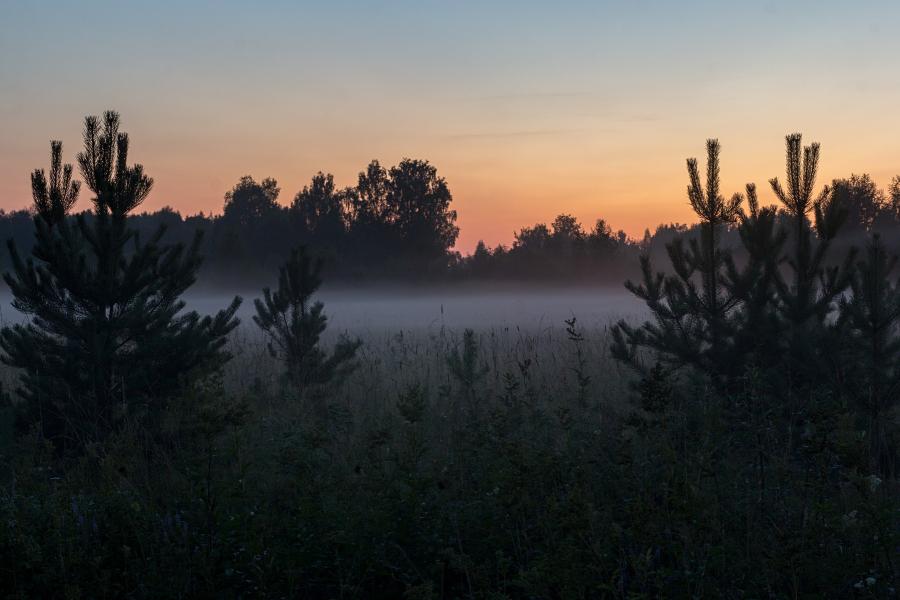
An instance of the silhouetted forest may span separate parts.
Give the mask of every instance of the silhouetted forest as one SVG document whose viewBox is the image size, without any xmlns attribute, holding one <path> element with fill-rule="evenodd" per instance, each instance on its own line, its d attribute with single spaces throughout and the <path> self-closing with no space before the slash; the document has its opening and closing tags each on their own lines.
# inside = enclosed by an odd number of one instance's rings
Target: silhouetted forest
<svg viewBox="0 0 900 600">
<path fill-rule="evenodd" d="M 560 214 L 550 224 L 540 223 L 519 230 L 510 244 L 489 247 L 481 241 L 468 256 L 453 250 L 458 234 L 449 185 L 427 161 L 409 159 L 390 169 L 373 160 L 359 175 L 356 187 L 336 188 L 332 174 L 317 173 L 289 204 L 279 201 L 282 192 L 274 178 L 259 182 L 245 175 L 225 194 L 222 214 L 183 216 L 172 208 L 129 215 L 128 224 L 145 238 L 164 225 L 166 242 L 190 244 L 197 232 L 203 232 L 201 281 L 220 286 L 256 285 L 271 278 L 296 245 L 306 245 L 324 260 L 331 281 L 393 280 L 398 281 L 504 281 L 618 284 L 622 278 L 636 274 L 637 257 L 644 251 L 659 259 L 665 256 L 665 247 L 677 236 L 697 236 L 697 225 L 662 224 L 635 241 L 600 218 L 589 227 L 568 214 Z M 849 214 L 841 244 L 860 244 L 868 233 L 879 232 L 891 251 L 900 251 L 900 178 L 895 177 L 887 190 L 880 190 L 868 175 L 854 175 L 831 183 L 831 191 L 847 205 Z M 12 239 L 25 251 L 33 244 L 32 210 L 0 211 L 0 240 Z M 736 228 L 726 228 L 721 241 L 740 252 Z M 10 267 L 9 256 L 4 251 L 0 267 Z M 80 216 L 91 219 L 90 211 Z"/>
<path fill-rule="evenodd" d="M 5 216 L 14 227 L 4 279 L 25 322 L 0 328 L 0 592 L 10 597 L 371 598 L 893 598 L 900 583 L 900 285 L 897 272 L 898 182 L 882 194 L 865 175 L 817 186 L 819 146 L 786 136 L 786 178 L 768 181 L 779 205 L 762 206 L 754 183 L 730 197 L 720 190 L 720 144 L 708 139 L 705 178 L 697 159 L 688 159 L 688 200 L 699 221 L 695 227 L 666 226 L 636 244 L 601 223 L 587 233 L 568 215 L 520 232 L 513 246 L 454 259 L 450 250 L 457 234 L 447 186 L 426 162 L 406 161 L 388 171 L 373 162 L 353 190 L 335 191 L 330 176 L 317 176 L 288 209 L 277 206 L 277 183 L 243 179 L 227 195 L 223 217 L 183 219 L 171 211 L 132 216 L 153 189 L 153 179 L 129 158 L 131 145 L 115 112 L 84 120 L 84 148 L 76 156 L 80 181 L 58 142 L 51 143 L 50 168 L 32 172 L 33 212 Z M 441 325 L 417 336 L 410 331 L 333 335 L 319 292 L 331 263 L 336 274 L 369 265 L 385 276 L 525 277 L 549 278 L 555 268 L 579 276 L 635 261 L 626 287 L 646 308 L 647 319 L 586 326 L 574 316 L 562 323 L 456 331 Z M 238 323 L 239 296 L 209 316 L 188 310 L 182 296 L 196 282 L 204 257 L 223 268 L 275 267 L 254 301 L 253 325 Z M 90 195 L 91 211 L 71 216 L 83 184 Z M 204 223 L 213 231 L 206 246 L 197 232 Z"/>
</svg>

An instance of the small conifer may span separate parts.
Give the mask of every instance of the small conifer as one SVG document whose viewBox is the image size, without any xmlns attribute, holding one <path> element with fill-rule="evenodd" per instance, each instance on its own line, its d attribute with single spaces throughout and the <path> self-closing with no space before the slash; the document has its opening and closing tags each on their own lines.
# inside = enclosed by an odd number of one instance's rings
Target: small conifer
<svg viewBox="0 0 900 600">
<path fill-rule="evenodd" d="M 29 317 L 28 322 L 1 329 L 2 361 L 21 370 L 19 425 L 27 427 L 38 425 L 47 437 L 74 447 L 101 439 L 116 428 L 125 416 L 139 409 L 154 411 L 180 391 L 186 377 L 197 378 L 216 370 L 230 356 L 224 349 L 227 335 L 238 323 L 234 315 L 240 303 L 239 297 L 215 316 L 200 317 L 196 312 L 185 312 L 181 295 L 194 283 L 201 260 L 199 233 L 190 247 L 164 244 L 164 226 L 143 243 L 127 224 L 127 217 L 151 192 L 153 181 L 139 164 L 128 165 L 129 136 L 119 131 L 119 114 L 109 111 L 102 117 L 86 117 L 84 132 L 84 150 L 77 156 L 81 174 L 93 195 L 93 211 L 72 217 L 68 214 L 77 199 L 80 184 L 72 180 L 72 165 L 62 165 L 62 143 L 52 141 L 50 176 L 38 169 L 32 174 L 35 244 L 28 259 L 22 257 L 11 239 L 8 244 L 13 270 L 3 276 L 12 293 L 14 307 Z"/>
</svg>

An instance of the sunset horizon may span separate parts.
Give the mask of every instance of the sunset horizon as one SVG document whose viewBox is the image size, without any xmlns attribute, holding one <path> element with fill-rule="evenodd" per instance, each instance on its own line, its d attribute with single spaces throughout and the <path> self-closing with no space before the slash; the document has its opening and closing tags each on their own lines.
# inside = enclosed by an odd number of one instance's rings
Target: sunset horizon
<svg viewBox="0 0 900 600">
<path fill-rule="evenodd" d="M 892 58 L 900 46 L 882 26 L 900 15 L 900 8 L 884 2 L 861 12 L 836 3 L 828 10 L 814 10 L 815 3 L 730 7 L 696 2 L 675 10 L 664 3 L 569 3 L 555 9 L 533 2 L 505 10 L 471 3 L 399 2 L 383 7 L 366 4 L 296 5 L 272 2 L 254 12 L 237 4 L 176 6 L 163 2 L 118 18 L 103 1 L 95 4 L 105 35 L 90 36 L 91 11 L 63 4 L 49 16 L 23 2 L 1 28 L 0 53 L 18 52 L 22 60 L 0 65 L 0 124 L 0 209 L 22 209 L 30 203 L 28 173 L 43 165 L 50 139 L 62 139 L 67 160 L 72 160 L 81 140 L 80 119 L 110 108 L 122 112 L 123 128 L 140 142 L 133 155 L 155 179 L 155 189 L 141 209 L 152 211 L 167 205 L 184 214 L 221 213 L 224 194 L 244 175 L 278 180 L 284 205 L 319 171 L 334 174 L 337 186 L 351 186 L 371 159 L 391 166 L 404 158 L 427 159 L 448 182 L 461 231 L 455 247 L 466 254 L 479 242 L 509 245 L 518 230 L 568 212 L 590 228 L 598 217 L 635 238 L 665 222 L 695 223 L 686 195 L 685 158 L 702 156 L 707 137 L 721 141 L 723 191 L 731 195 L 755 181 L 764 204 L 775 202 L 766 180 L 783 174 L 784 135 L 797 131 L 823 146 L 818 185 L 866 172 L 884 189 L 900 171 L 900 120 L 890 108 L 900 101 L 900 81 L 890 77 Z M 85 62 L 98 61 L 95 70 L 84 70 Z M 147 35 L 157 23 L 161 37 Z M 87 196 L 76 207 L 88 208 Z"/>
<path fill-rule="evenodd" d="M 769 188 L 768 180 L 783 175 L 784 135 L 780 135 L 760 159 L 760 174 L 741 181 L 737 173 L 749 159 L 729 155 L 729 143 L 715 136 L 698 139 L 694 153 L 668 160 L 677 168 L 667 168 L 662 162 L 649 169 L 643 178 L 618 179 L 623 193 L 610 191 L 596 198 L 588 192 L 565 190 L 537 190 L 530 186 L 512 193 L 502 177 L 495 181 L 479 181 L 484 187 L 470 189 L 454 181 L 466 181 L 466 173 L 456 173 L 424 155 L 400 154 L 395 157 L 373 157 L 356 168 L 348 165 L 343 169 L 316 169 L 304 175 L 291 174 L 287 176 L 262 170 L 236 173 L 227 184 L 222 180 L 223 187 L 217 195 L 211 191 L 189 202 L 179 197 L 181 186 L 166 181 L 166 174 L 177 182 L 178 168 L 161 166 L 152 160 L 142 160 L 139 154 L 133 157 L 154 175 L 154 189 L 139 210 L 152 212 L 167 207 L 186 217 L 201 213 L 211 217 L 222 214 L 225 193 L 244 175 L 259 180 L 270 177 L 277 181 L 281 190 L 277 203 L 287 208 L 295 196 L 319 172 L 334 175 L 337 188 L 356 186 L 358 174 L 374 159 L 388 168 L 406 158 L 428 160 L 446 180 L 453 196 L 453 208 L 457 210 L 460 233 L 455 249 L 469 254 L 481 240 L 491 247 L 499 245 L 509 246 L 521 229 L 540 223 L 550 224 L 558 214 L 571 214 L 588 230 L 601 218 L 614 230 L 622 230 L 632 239 L 639 241 L 648 229 L 652 234 L 658 225 L 694 225 L 697 220 L 691 209 L 685 189 L 687 184 L 686 158 L 701 158 L 706 139 L 718 139 L 722 146 L 723 195 L 743 194 L 747 183 L 756 183 L 763 205 L 776 205 L 777 200 Z M 855 175 L 869 174 L 881 190 L 885 190 L 897 174 L 887 169 L 874 173 L 870 169 L 842 170 L 833 166 L 834 160 L 829 160 L 828 144 L 823 144 L 823 172 L 816 184 L 819 189 L 831 184 L 832 180 Z M 23 198 L 20 204 L 0 207 L 7 211 L 27 209 L 31 203 L 28 175 L 23 175 L 16 196 Z M 665 179 L 658 194 L 637 189 L 643 181 Z M 478 201 L 493 198 L 499 206 L 495 211 L 479 208 Z M 128 127 L 127 115 L 123 115 L 124 130 L 139 138 L 146 138 L 145 132 Z M 90 198 L 84 195 L 76 206 L 76 211 L 90 208 Z M 550 174 L 534 169 L 524 170 L 516 175 L 545 176 Z M 45 158 L 47 149 L 41 149 L 31 162 L 38 166 Z M 63 139 L 64 159 L 73 161 L 75 152 L 65 153 L 70 146 Z M 485 195 L 482 189 L 498 187 L 503 193 Z M 531 206 L 524 207 L 514 202 L 523 199 L 531 200 Z M 804 136 L 805 143 L 821 142 L 814 137 Z M 472 218 L 481 213 L 484 219 L 481 223 Z M 637 205 L 641 206 L 637 214 L 628 213 Z M 75 149 L 80 136 L 72 136 Z M 541 192 L 556 196 L 540 196 Z"/>
</svg>

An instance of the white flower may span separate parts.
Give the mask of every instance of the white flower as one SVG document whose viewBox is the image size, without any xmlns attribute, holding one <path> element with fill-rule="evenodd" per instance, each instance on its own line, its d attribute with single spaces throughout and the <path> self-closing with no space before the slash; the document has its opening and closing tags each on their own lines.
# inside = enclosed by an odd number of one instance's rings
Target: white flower
<svg viewBox="0 0 900 600">
<path fill-rule="evenodd" d="M 880 478 L 873 474 L 866 478 L 869 485 L 870 490 L 873 494 L 875 492 L 882 481 Z"/>
</svg>

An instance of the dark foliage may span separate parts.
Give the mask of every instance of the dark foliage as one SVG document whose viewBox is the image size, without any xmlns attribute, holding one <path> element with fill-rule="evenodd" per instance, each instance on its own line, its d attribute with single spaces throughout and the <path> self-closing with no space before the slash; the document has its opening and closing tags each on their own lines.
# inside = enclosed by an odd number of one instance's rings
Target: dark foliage
<svg viewBox="0 0 900 600">
<path fill-rule="evenodd" d="M 598 219 L 590 229 L 565 212 L 549 223 L 540 223 L 516 231 L 512 244 L 489 247 L 481 241 L 468 257 L 453 250 L 459 232 L 447 183 L 427 161 L 407 159 L 389 169 L 374 160 L 360 173 L 355 186 L 339 188 L 330 174 L 319 172 L 295 195 L 290 205 L 279 204 L 280 188 L 273 178 L 257 181 L 246 175 L 226 194 L 222 216 L 200 214 L 184 217 L 168 207 L 154 213 L 128 214 L 128 226 L 145 236 L 152 236 L 160 225 L 166 225 L 165 242 L 190 245 L 197 231 L 208 232 L 198 251 L 205 258 L 200 277 L 204 282 L 224 286 L 261 284 L 275 274 L 297 244 L 306 244 L 327 262 L 331 281 L 354 281 L 379 279 L 457 282 L 466 280 L 577 283 L 614 283 L 641 273 L 636 267 L 640 253 L 650 256 L 653 265 L 669 263 L 669 244 L 684 244 L 683 251 L 695 253 L 690 244 L 697 243 L 698 258 L 709 261 L 709 225 L 663 224 L 639 241 L 629 239 L 623 231 L 614 231 L 604 219 Z M 867 174 L 832 181 L 829 198 L 847 214 L 841 236 L 828 242 L 825 264 L 847 253 L 852 246 L 862 247 L 871 232 L 880 232 L 888 252 L 900 252 L 900 183 L 894 181 L 886 191 L 879 190 Z M 729 255 L 738 266 L 750 259 L 741 238 L 742 215 L 713 226 L 712 240 L 719 249 L 718 261 Z M 25 211 L 0 212 L 0 237 L 15 239 L 21 252 L 29 250 L 34 241 L 31 214 Z M 67 176 L 61 166 L 43 178 L 47 203 L 51 194 L 61 194 Z M 792 218 L 788 205 L 779 213 L 769 207 L 762 208 L 764 220 L 774 219 L 780 227 Z M 698 175 L 696 183 L 700 195 L 691 202 L 709 200 Z M 0 264 L 11 267 L 10 256 L 2 254 Z M 796 229 L 779 227 L 788 233 Z"/>
<path fill-rule="evenodd" d="M 89 117 L 85 120 L 84 149 L 77 157 L 87 187 L 93 192 L 94 212 L 69 220 L 65 214 L 75 201 L 79 186 L 71 181 L 72 166 L 61 167 L 61 143 L 53 142 L 49 185 L 41 170 L 33 175 L 35 241 L 30 258 L 23 259 L 12 239 L 8 244 L 13 270 L 3 276 L 13 295 L 13 307 L 32 318 L 27 324 L 3 328 L 0 337 L 4 363 L 22 370 L 20 425 L 26 428 L 37 425 L 49 439 L 78 447 L 108 435 L 127 414 L 164 402 L 181 388 L 183 376 L 201 377 L 229 358 L 223 347 L 228 333 L 238 324 L 234 316 L 240 299 L 214 317 L 201 317 L 195 312 L 183 313 L 184 303 L 178 298 L 194 281 L 199 264 L 199 235 L 189 247 L 162 244 L 163 227 L 143 242 L 127 224 L 127 215 L 146 198 L 153 184 L 140 165 L 128 166 L 129 138 L 119 129 L 119 115 L 108 111 L 103 118 Z"/>
<path fill-rule="evenodd" d="M 900 388 L 900 289 L 896 280 L 896 258 L 888 255 L 877 234 L 869 243 L 850 280 L 850 295 L 841 298 L 838 322 L 835 328 L 843 346 L 843 353 L 835 357 L 834 367 L 840 371 L 841 392 L 849 396 L 862 419 L 861 425 L 869 440 L 869 469 L 874 473 L 888 477 L 897 477 L 899 441 L 896 437 L 896 414 L 898 392 Z"/>
<path fill-rule="evenodd" d="M 340 339 L 329 355 L 319 347 L 320 337 L 327 325 L 323 302 L 312 300 L 313 295 L 322 283 L 320 275 L 323 265 L 322 258 L 310 258 L 304 246 L 293 250 L 287 263 L 281 267 L 277 288 L 274 292 L 267 288 L 263 289 L 263 298 L 255 300 L 256 315 L 252 318 L 269 339 L 268 347 L 271 355 L 283 361 L 289 381 L 302 390 L 311 385 L 325 384 L 338 376 L 345 376 L 353 367 L 353 360 L 361 342 L 344 338 Z"/>
<path fill-rule="evenodd" d="M 737 268 L 730 250 L 721 246 L 720 237 L 724 228 L 740 218 L 741 237 L 750 240 L 768 221 L 768 213 L 758 210 L 754 187 L 747 188 L 751 211 L 749 217 L 741 212 L 742 197 L 737 194 L 726 200 L 720 193 L 719 146 L 717 140 L 708 140 L 707 145 L 708 162 L 705 189 L 701 181 L 696 159 L 687 160 L 689 178 L 688 195 L 692 207 L 700 220 L 698 237 L 676 237 L 666 245 L 672 274 L 654 273 L 649 252 L 640 256 L 643 283 L 626 282 L 626 287 L 645 302 L 654 314 L 654 321 L 635 329 L 623 321 L 614 328 L 614 355 L 647 375 L 638 348 L 648 348 L 671 368 L 690 366 L 720 384 L 727 382 L 742 365 L 734 350 L 742 349 L 738 341 L 742 324 L 736 310 L 741 303 L 741 295 L 754 292 L 766 269 L 756 260 L 750 260 L 744 273 Z M 760 246 L 770 246 L 772 239 L 760 240 Z"/>
<path fill-rule="evenodd" d="M 870 440 L 869 467 L 874 476 L 890 476 L 895 466 L 896 442 L 885 428 L 896 428 L 895 415 L 888 416 L 895 388 L 893 381 L 895 345 L 900 343 L 896 326 L 896 292 L 889 280 L 894 265 L 877 236 L 869 243 L 867 258 L 855 265 L 856 248 L 848 248 L 842 258 L 832 259 L 829 252 L 850 211 L 857 216 L 884 203 L 865 204 L 860 198 L 872 198 L 872 187 L 867 179 L 855 178 L 814 194 L 819 151 L 817 143 L 803 149 L 799 134 L 787 136 L 786 187 L 776 178 L 769 182 L 785 210 L 780 220 L 773 208 L 759 208 L 754 186 L 747 185 L 748 213 L 740 212 L 740 197 L 725 205 L 708 191 L 718 189 L 717 144 L 710 141 L 706 199 L 701 198 L 695 162 L 689 160 L 689 198 L 701 221 L 700 241 L 690 239 L 687 248 L 678 238 L 667 246 L 674 275 L 652 272 L 649 256 L 642 256 L 643 283 L 626 286 L 647 304 L 655 320 L 636 328 L 623 321 L 613 329 L 613 356 L 636 368 L 646 386 L 660 373 L 646 368 L 647 358 L 672 370 L 685 370 L 688 376 L 701 375 L 725 395 L 744 388 L 743 377 L 749 371 L 763 375 L 772 404 L 764 411 L 779 418 L 790 453 L 799 458 L 810 441 L 797 433 L 827 435 L 834 423 L 824 422 L 844 414 L 866 417 L 862 434 Z M 738 228 L 744 256 L 741 266 L 714 238 L 715 230 L 732 215 L 741 219 Z"/>
</svg>

